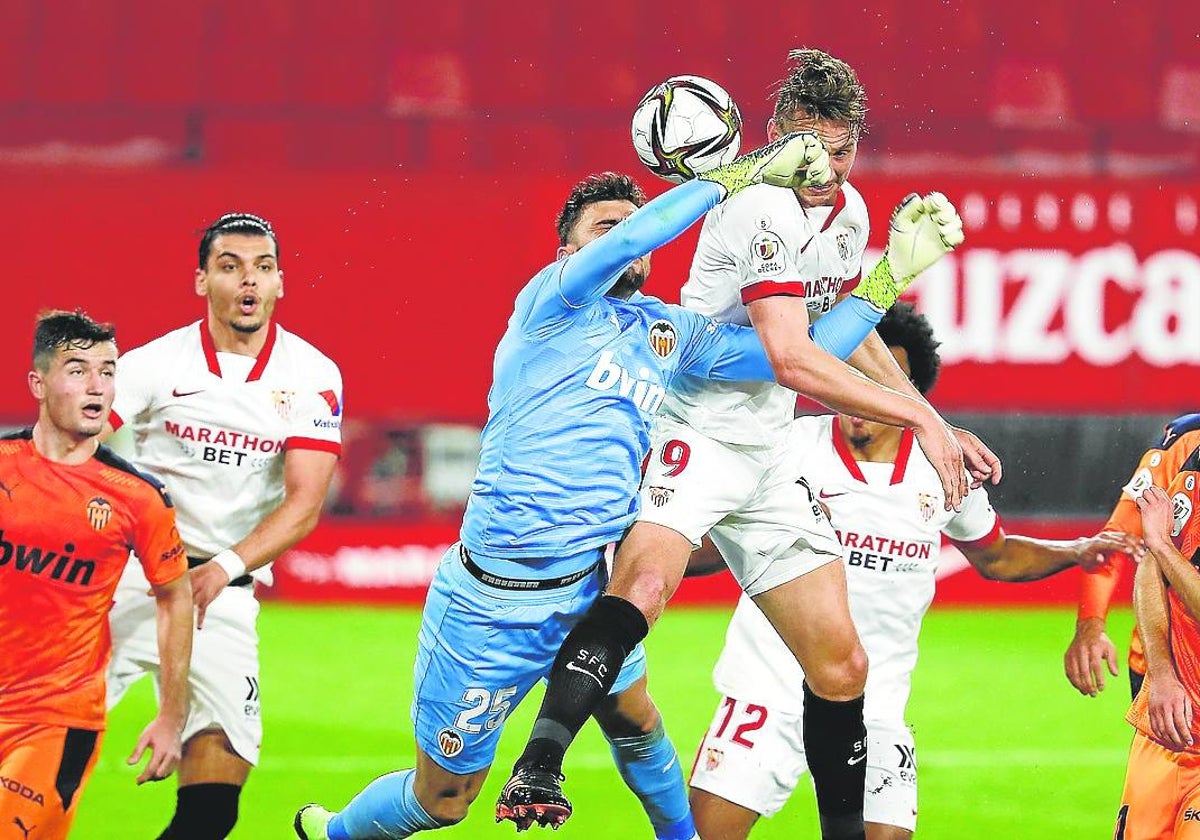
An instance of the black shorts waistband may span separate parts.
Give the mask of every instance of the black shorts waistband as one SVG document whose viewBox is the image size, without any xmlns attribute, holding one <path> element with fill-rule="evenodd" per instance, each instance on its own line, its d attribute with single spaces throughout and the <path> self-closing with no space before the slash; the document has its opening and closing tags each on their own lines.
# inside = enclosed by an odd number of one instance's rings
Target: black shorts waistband
<svg viewBox="0 0 1200 840">
<path fill-rule="evenodd" d="M 562 577 L 543 579 L 519 579 L 502 577 L 487 572 L 474 562 L 465 546 L 460 544 L 460 555 L 463 565 L 471 575 L 484 584 L 500 589 L 512 591 L 541 591 L 565 587 L 582 580 L 594 572 L 603 560 L 599 559 L 589 567 Z"/>
<path fill-rule="evenodd" d="M 250 587 L 253 583 L 253 579 L 249 573 L 229 581 L 228 586 L 233 586 Z M 211 558 L 201 558 L 188 556 L 187 560 L 189 569 L 208 563 Z"/>
</svg>

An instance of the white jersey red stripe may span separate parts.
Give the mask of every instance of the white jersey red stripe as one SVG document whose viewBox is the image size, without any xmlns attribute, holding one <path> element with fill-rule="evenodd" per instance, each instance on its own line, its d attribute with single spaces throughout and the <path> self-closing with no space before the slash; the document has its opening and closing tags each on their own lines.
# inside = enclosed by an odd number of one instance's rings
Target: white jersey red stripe
<svg viewBox="0 0 1200 840">
<path fill-rule="evenodd" d="M 829 509 L 831 521 L 841 541 L 853 618 L 869 661 L 865 717 L 870 724 L 903 725 L 921 621 L 932 600 L 942 534 L 961 544 L 988 544 L 1000 534 L 1000 523 L 983 488 L 970 491 L 959 512 L 945 511 L 941 485 L 936 472 L 906 432 L 895 464 L 855 461 L 836 428 L 837 418 L 824 415 L 796 418 L 789 433 L 796 474 L 804 476 L 816 497 Z M 726 695 L 749 699 L 773 709 L 798 713 L 802 708 L 802 669 L 751 599 L 742 596 L 729 627 L 726 643 L 714 671 L 715 686 Z"/>
<path fill-rule="evenodd" d="M 687 281 L 680 292 L 683 306 L 723 322 L 750 324 L 746 304 L 771 295 L 789 295 L 804 298 L 812 321 L 831 309 L 840 293 L 853 287 L 860 277 L 869 231 L 868 211 L 860 194 L 849 184 L 843 184 L 831 207 L 804 208 L 792 191 L 764 185 L 748 187 L 709 212 L 705 220 Z M 773 383 L 722 383 L 680 376 L 663 405 L 663 413 L 716 440 L 729 443 L 752 445 L 773 444 L 784 436 L 795 412 L 796 393 Z"/>
<path fill-rule="evenodd" d="M 306 449 L 341 454 L 342 379 L 337 365 L 310 344 L 273 323 L 258 358 L 216 351 L 206 323 L 202 321 L 175 330 L 119 357 L 116 395 L 111 422 L 115 428 L 128 424 L 136 440 L 135 465 L 162 480 L 176 500 L 179 531 L 189 556 L 208 557 L 240 541 L 284 499 L 283 460 L 287 450 Z"/>
</svg>

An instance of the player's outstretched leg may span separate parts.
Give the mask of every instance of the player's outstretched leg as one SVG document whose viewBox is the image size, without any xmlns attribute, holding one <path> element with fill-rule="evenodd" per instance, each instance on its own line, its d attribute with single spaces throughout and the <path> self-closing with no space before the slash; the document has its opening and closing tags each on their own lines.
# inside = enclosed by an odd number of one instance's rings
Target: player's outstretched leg
<svg viewBox="0 0 1200 840">
<path fill-rule="evenodd" d="M 302 807 L 296 814 L 293 825 L 296 835 L 301 840 L 328 840 L 327 826 L 334 813 L 317 804 L 311 803 Z"/>
<path fill-rule="evenodd" d="M 823 840 L 865 840 L 863 815 L 866 763 L 866 732 L 863 720 L 863 690 L 868 665 L 848 608 L 844 568 L 839 557 L 771 590 L 752 596 L 800 663 L 805 671 L 803 728 L 805 748 L 816 793 Z M 804 604 L 806 609 L 795 609 L 795 604 Z"/>
<path fill-rule="evenodd" d="M 698 835 L 689 804 L 686 784 L 677 751 L 665 731 L 660 713 L 648 694 L 643 652 L 640 648 L 626 660 L 626 671 L 640 674 L 629 687 L 608 697 L 594 715 L 610 745 L 614 760 L 622 778 L 638 799 L 651 823 L 656 840 L 696 840 Z"/>
<path fill-rule="evenodd" d="M 559 828 L 572 813 L 572 807 L 562 791 L 561 782 L 564 778 L 560 773 L 532 766 L 517 766 L 501 793 L 496 806 L 495 816 L 497 822 L 508 820 L 514 822 L 518 832 L 524 831 L 536 824 L 543 827 Z"/>
<path fill-rule="evenodd" d="M 383 836 L 397 840 L 401 840 L 419 832 L 440 828 L 458 821 L 465 815 L 467 802 L 457 809 L 453 817 L 439 819 L 429 814 L 418 798 L 415 790 L 417 770 L 408 769 L 381 776 L 365 788 L 340 813 L 332 813 L 320 805 L 310 804 L 300 809 L 296 815 L 293 827 L 300 840 L 350 840 Z M 459 777 L 476 792 L 483 775 L 476 780 L 472 777 Z"/>
<path fill-rule="evenodd" d="M 570 816 L 571 807 L 561 788 L 561 767 L 565 752 L 587 719 L 613 688 L 625 658 L 648 633 L 648 624 L 641 611 L 627 600 L 606 594 L 598 600 L 565 639 L 550 671 L 547 690 L 529 741 L 497 803 L 496 821 L 513 820 L 521 831 L 535 823 L 557 828 Z"/>
</svg>

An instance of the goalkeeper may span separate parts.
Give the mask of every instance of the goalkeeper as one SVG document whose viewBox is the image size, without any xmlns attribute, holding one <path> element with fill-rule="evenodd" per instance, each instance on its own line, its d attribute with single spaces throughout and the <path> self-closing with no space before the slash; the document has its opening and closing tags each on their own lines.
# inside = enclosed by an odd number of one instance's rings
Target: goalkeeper
<svg viewBox="0 0 1200 840">
<path fill-rule="evenodd" d="M 314 805 L 297 813 L 295 832 L 308 840 L 403 837 L 463 820 L 489 770 L 505 719 L 537 681 L 545 677 L 566 634 L 594 602 L 606 583 L 603 548 L 618 539 L 637 514 L 637 490 L 652 418 L 678 374 L 728 380 L 769 380 L 774 372 L 755 333 L 639 294 L 649 271 L 649 253 L 686 229 L 727 196 L 759 184 L 789 196 L 788 187 L 828 182 L 830 160 L 812 135 L 787 137 L 649 202 L 629 178 L 607 172 L 577 184 L 558 217 L 558 260 L 535 275 L 518 295 L 509 326 L 497 349 L 479 466 L 459 542 L 446 553 L 431 584 L 419 636 L 413 717 L 418 749 L 417 766 L 375 780 L 338 815 Z M 691 838 L 695 835 L 677 755 L 661 732 L 658 713 L 646 692 L 641 649 L 624 662 L 598 715 L 625 780 L 643 804 L 658 838 Z M 872 325 L 840 306 L 816 339 L 826 345 L 856 345 Z M 908 398 L 875 388 L 896 420 L 914 413 Z M 561 813 L 545 810 L 526 819 L 555 820 Z"/>
<path fill-rule="evenodd" d="M 796 67 L 780 89 L 768 135 L 774 139 L 792 131 L 814 132 L 829 152 L 833 178 L 784 190 L 752 185 L 707 214 L 682 300 L 686 307 L 723 323 L 753 325 L 771 362 L 776 382 L 713 382 L 685 375 L 675 382 L 654 422 L 638 520 L 618 550 L 607 592 L 570 633 L 554 662 L 545 699 L 527 745 L 497 805 L 497 818 L 521 819 L 530 813 L 571 813 L 559 783 L 565 751 L 588 716 L 601 708 L 619 673 L 680 582 L 692 549 L 709 533 L 741 585 L 771 621 L 806 673 L 804 731 L 824 838 L 863 838 L 865 735 L 862 698 L 867 662 L 849 612 L 840 544 L 807 484 L 791 472 L 785 442 L 799 391 L 845 414 L 910 428 L 941 481 L 946 510 L 958 510 L 971 482 L 1000 476 L 1000 462 L 973 435 L 952 428 L 927 404 L 868 325 L 853 335 L 844 326 L 851 314 L 872 326 L 916 275 L 962 241 L 961 221 L 944 195 L 909 196 L 893 214 L 886 256 L 845 301 L 834 305 L 845 286 L 859 277 L 868 231 L 866 205 L 847 181 L 865 114 L 863 90 L 848 65 L 816 50 L 793 52 Z M 810 316 L 818 339 L 826 329 L 847 336 L 838 350 L 863 376 L 821 349 L 839 342 L 809 340 Z M 648 753 L 663 735 L 658 728 L 636 737 Z"/>
</svg>

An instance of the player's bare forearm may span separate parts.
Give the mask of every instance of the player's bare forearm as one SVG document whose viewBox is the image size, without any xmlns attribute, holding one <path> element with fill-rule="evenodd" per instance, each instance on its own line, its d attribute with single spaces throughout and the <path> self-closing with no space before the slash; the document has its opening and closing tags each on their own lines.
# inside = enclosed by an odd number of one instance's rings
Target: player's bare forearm
<svg viewBox="0 0 1200 840">
<path fill-rule="evenodd" d="M 894 356 L 877 332 L 872 331 L 846 360 L 848 364 L 874 381 L 919 400 L 926 401 L 924 397 L 899 366 Z"/>
<path fill-rule="evenodd" d="M 1143 645 L 1148 674 L 1153 678 L 1154 674 L 1176 676 L 1171 662 L 1168 636 L 1169 620 L 1163 574 L 1155 555 L 1147 554 L 1139 564 L 1134 577 L 1134 611 Z"/>
<path fill-rule="evenodd" d="M 157 641 L 161 667 L 160 679 L 161 685 L 159 716 L 177 724 L 181 729 L 187 713 L 187 686 L 192 644 L 192 624 L 193 604 L 190 576 L 185 574 L 168 584 L 153 587 L 157 610 Z"/>
<path fill-rule="evenodd" d="M 1017 535 L 1005 534 L 989 545 L 978 549 L 969 549 L 964 552 L 974 567 L 986 578 L 1006 582 L 1024 582 L 1042 579 L 1075 565 L 1080 565 L 1086 568 L 1104 566 L 1116 555 L 1133 549 L 1132 541 L 1125 535 L 1110 533 L 1067 541 L 1049 540 Z"/>
<path fill-rule="evenodd" d="M 1200 616 L 1200 573 L 1180 553 L 1172 542 L 1173 504 L 1166 491 L 1157 486 L 1149 486 L 1138 498 L 1136 502 L 1142 517 L 1145 551 L 1151 556 L 1186 608 L 1195 617 Z"/>
<path fill-rule="evenodd" d="M 812 398 L 835 410 L 870 420 L 904 427 L 927 428 L 941 420 L 927 403 L 875 382 L 840 360 L 817 347 L 808 335 L 807 311 L 803 299 L 777 296 L 752 302 L 748 307 L 748 312 L 774 370 L 779 384 Z"/>
<path fill-rule="evenodd" d="M 262 520 L 250 533 L 232 548 L 245 563 L 248 572 L 266 565 L 306 536 L 316 527 L 336 466 L 338 456 L 327 452 L 311 450 L 291 450 L 285 455 L 284 466 L 285 497 L 282 503 Z"/>
<path fill-rule="evenodd" d="M 1175 548 L 1170 542 L 1152 544 L 1148 540 L 1147 550 L 1154 558 L 1166 579 L 1193 617 L 1200 617 L 1200 574 Z"/>
<path fill-rule="evenodd" d="M 1042 579 L 1074 565 L 1076 561 L 1076 551 L 1073 541 L 1059 541 L 1041 540 L 1015 535 L 1005 535 L 986 547 L 964 550 L 964 554 L 979 574 L 987 579 L 1006 582 L 1026 582 Z"/>
</svg>

